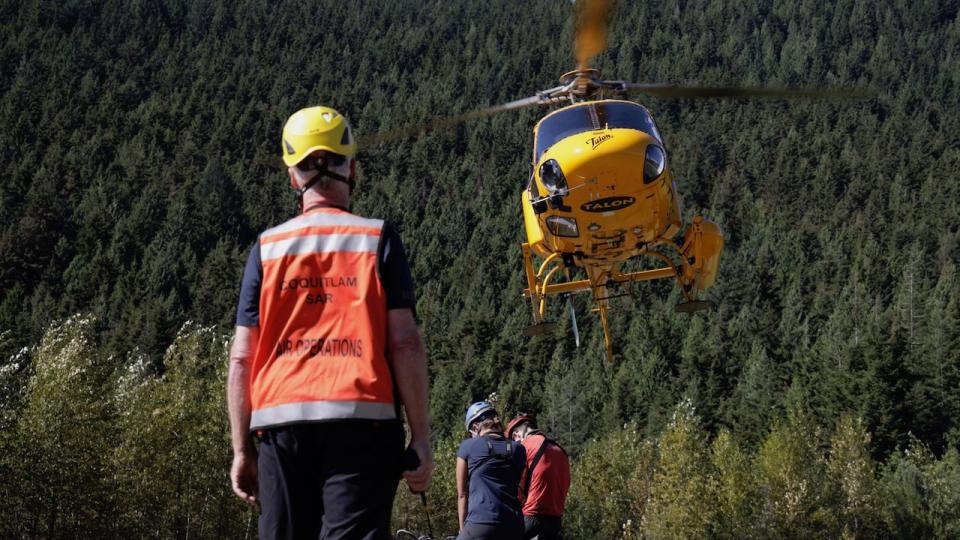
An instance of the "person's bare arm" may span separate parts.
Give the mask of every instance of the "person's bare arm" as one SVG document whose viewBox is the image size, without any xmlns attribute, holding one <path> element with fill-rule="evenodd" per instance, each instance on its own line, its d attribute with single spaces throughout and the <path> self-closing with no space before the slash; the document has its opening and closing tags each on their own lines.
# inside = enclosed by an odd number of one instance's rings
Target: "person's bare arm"
<svg viewBox="0 0 960 540">
<path fill-rule="evenodd" d="M 413 471 L 405 471 L 403 475 L 412 491 L 422 492 L 428 489 L 435 464 L 430 443 L 430 431 L 428 407 L 428 378 L 424 345 L 410 309 L 405 308 L 388 310 L 388 343 L 391 366 L 405 411 L 411 434 L 410 447 L 416 451 L 421 465 Z"/>
<path fill-rule="evenodd" d="M 467 472 L 467 465 L 465 460 L 458 456 L 456 463 L 456 476 L 458 511 L 459 526 L 461 531 L 463 528 L 468 508 L 469 483 Z"/>
<path fill-rule="evenodd" d="M 237 326 L 231 350 L 227 384 L 227 401 L 231 427 L 231 437 L 234 456 L 231 471 L 231 483 L 235 494 L 245 502 L 253 506 L 258 505 L 257 453 L 249 430 L 251 410 L 250 395 L 250 371 L 255 348 L 258 341 L 259 331 L 258 327 Z"/>
</svg>

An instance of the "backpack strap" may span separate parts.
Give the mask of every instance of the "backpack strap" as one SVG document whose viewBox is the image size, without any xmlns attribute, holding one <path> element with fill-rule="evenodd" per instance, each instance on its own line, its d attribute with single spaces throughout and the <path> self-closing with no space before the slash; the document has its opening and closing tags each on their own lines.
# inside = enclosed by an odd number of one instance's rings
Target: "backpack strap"
<svg viewBox="0 0 960 540">
<path fill-rule="evenodd" d="M 493 442 L 489 437 L 485 436 L 483 438 L 488 450 L 488 456 L 481 458 L 477 465 L 468 471 L 468 478 L 472 477 L 473 473 L 479 466 L 488 462 L 494 459 L 505 459 L 509 460 L 513 454 L 513 441 L 506 441 L 506 450 L 502 452 L 497 451 L 494 447 Z"/>
<path fill-rule="evenodd" d="M 506 445 L 505 447 L 506 449 L 504 453 L 498 452 L 494 449 L 491 439 L 485 438 L 486 445 L 487 445 L 490 457 L 501 457 L 509 460 L 513 456 L 514 450 L 514 441 L 505 440 Z"/>
<path fill-rule="evenodd" d="M 552 444 L 557 446 L 562 449 L 556 442 L 543 434 L 544 440 L 534 457 L 530 465 L 527 469 L 527 473 L 522 488 L 521 494 L 521 499 L 525 500 L 528 494 L 533 474 L 539 462 L 548 446 Z"/>
</svg>

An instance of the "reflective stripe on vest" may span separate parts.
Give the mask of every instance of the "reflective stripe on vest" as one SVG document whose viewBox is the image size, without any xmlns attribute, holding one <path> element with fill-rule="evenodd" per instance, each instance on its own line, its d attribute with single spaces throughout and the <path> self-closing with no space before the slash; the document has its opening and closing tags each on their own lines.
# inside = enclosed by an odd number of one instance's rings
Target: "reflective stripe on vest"
<svg viewBox="0 0 960 540">
<path fill-rule="evenodd" d="M 271 260 L 290 255 L 310 253 L 358 252 L 369 252 L 376 253 L 380 236 L 348 234 L 316 234 L 282 240 L 261 246 L 261 260 Z"/>
<path fill-rule="evenodd" d="M 292 403 L 254 411 L 251 414 L 251 425 L 260 427 L 284 424 L 289 422 L 360 418 L 388 420 L 396 417 L 395 404 L 390 404 L 366 402 L 328 401 Z"/>
<path fill-rule="evenodd" d="M 259 242 L 263 273 L 260 301 L 260 335 L 251 374 L 251 429 L 301 422 L 359 418 L 381 420 L 396 418 L 393 381 L 386 358 L 386 295 L 377 272 L 377 258 L 383 221 L 363 218 L 335 208 L 319 208 L 262 233 Z"/>
</svg>

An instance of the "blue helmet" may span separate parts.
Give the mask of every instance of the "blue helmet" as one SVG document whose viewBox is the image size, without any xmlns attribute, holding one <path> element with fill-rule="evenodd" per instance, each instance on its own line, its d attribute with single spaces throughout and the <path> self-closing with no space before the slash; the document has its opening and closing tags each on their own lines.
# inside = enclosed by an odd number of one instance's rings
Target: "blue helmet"
<svg viewBox="0 0 960 540">
<path fill-rule="evenodd" d="M 471 424 L 483 415 L 492 411 L 496 415 L 496 411 L 493 405 L 487 401 L 480 401 L 469 406 L 466 412 L 465 419 L 465 427 L 469 432 Z"/>
</svg>

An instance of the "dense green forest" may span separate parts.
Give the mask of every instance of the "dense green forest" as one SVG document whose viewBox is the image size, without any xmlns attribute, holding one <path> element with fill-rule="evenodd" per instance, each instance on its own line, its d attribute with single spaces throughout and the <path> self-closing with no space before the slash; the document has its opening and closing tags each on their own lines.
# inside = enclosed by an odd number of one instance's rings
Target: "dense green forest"
<svg viewBox="0 0 960 540">
<path fill-rule="evenodd" d="M 602 333 L 584 298 L 576 299 L 583 344 L 576 348 L 559 301 L 549 315 L 561 323 L 554 334 L 528 340 L 519 331 L 530 322 L 519 246 L 523 239 L 518 195 L 530 174 L 531 129 L 545 109 L 502 114 L 361 151 L 355 212 L 389 219 L 401 231 L 418 289 L 417 315 L 428 347 L 438 468 L 431 497 L 434 529 L 454 529 L 453 458 L 465 405 L 494 393 L 503 412 L 534 412 L 574 455 L 574 482 L 565 523 L 572 538 L 753 537 L 960 537 L 960 3 L 955 0 L 819 0 L 742 2 L 669 0 L 662 2 L 618 2 L 607 49 L 595 62 L 606 77 L 644 82 L 873 88 L 878 97 L 859 101 L 642 100 L 658 121 L 688 218 L 698 212 L 723 226 L 726 242 L 717 285 L 706 295 L 718 308 L 692 316 L 673 313 L 680 296 L 670 283 L 643 283 L 640 299 L 618 298 L 612 315 L 616 361 L 605 361 Z M 228 346 L 243 263 L 257 233 L 296 214 L 295 198 L 279 165 L 281 127 L 288 115 L 305 105 L 328 104 L 343 112 L 361 137 L 534 94 L 572 68 L 573 8 L 569 1 L 194 1 L 0 0 L 0 489 L 1 537 L 252 537 L 256 520 L 228 488 L 229 444 L 223 394 Z M 394 520 L 424 528 L 420 502 L 400 488 Z"/>
</svg>

